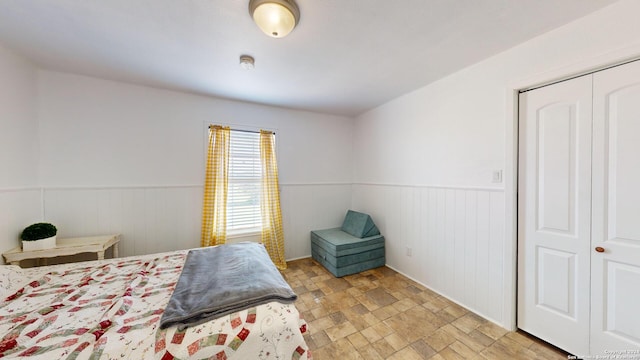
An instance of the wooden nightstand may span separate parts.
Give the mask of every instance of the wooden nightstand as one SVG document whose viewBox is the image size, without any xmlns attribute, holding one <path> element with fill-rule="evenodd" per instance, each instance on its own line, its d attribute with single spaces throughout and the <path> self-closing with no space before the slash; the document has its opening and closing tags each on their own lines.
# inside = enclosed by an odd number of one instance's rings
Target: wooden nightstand
<svg viewBox="0 0 640 360">
<path fill-rule="evenodd" d="M 108 235 L 87 237 L 65 238 L 57 239 L 57 244 L 55 248 L 33 251 L 23 251 L 21 247 L 17 247 L 3 254 L 5 261 L 14 265 L 19 265 L 21 260 L 32 259 L 39 259 L 56 257 L 61 256 L 74 255 L 82 253 L 96 253 L 99 260 L 104 258 L 104 253 L 109 247 L 113 246 L 113 258 L 119 257 L 118 244 L 120 240 L 120 234 L 115 235 Z"/>
</svg>

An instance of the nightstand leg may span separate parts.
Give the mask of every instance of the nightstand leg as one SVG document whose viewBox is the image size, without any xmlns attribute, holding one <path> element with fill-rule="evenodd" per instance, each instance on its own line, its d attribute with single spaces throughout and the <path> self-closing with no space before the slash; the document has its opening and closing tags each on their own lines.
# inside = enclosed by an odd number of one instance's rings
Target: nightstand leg
<svg viewBox="0 0 640 360">
<path fill-rule="evenodd" d="M 119 256 L 119 244 L 117 243 L 115 243 L 113 249 L 113 256 L 114 258 L 118 258 Z"/>
<path fill-rule="evenodd" d="M 97 252 L 98 261 L 99 260 L 103 260 L 104 258 L 104 251 L 101 251 Z"/>
<path fill-rule="evenodd" d="M 20 265 L 20 261 L 14 261 L 10 262 L 11 265 L 15 265 L 19 266 Z"/>
</svg>

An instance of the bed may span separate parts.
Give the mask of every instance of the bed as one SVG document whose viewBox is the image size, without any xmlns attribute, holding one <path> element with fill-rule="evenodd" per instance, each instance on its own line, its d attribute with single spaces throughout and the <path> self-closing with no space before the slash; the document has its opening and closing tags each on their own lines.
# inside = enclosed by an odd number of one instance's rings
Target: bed
<svg viewBox="0 0 640 360">
<path fill-rule="evenodd" d="M 307 325 L 293 304 L 270 302 L 241 310 L 186 328 L 175 326 L 160 329 L 159 324 L 182 270 L 188 251 L 178 251 L 169 253 L 24 269 L 12 265 L 0 266 L 0 295 L 4 300 L 0 305 L 0 357 L 9 358 L 60 359 L 311 359 L 311 355 L 303 336 L 307 331 Z"/>
</svg>

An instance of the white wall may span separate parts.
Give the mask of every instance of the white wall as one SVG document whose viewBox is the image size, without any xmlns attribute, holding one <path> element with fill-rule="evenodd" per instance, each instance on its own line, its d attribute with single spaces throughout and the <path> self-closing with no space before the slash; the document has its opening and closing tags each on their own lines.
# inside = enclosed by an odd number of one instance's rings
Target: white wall
<svg viewBox="0 0 640 360">
<path fill-rule="evenodd" d="M 277 130 L 283 210 L 288 258 L 310 255 L 308 230 L 338 225 L 349 206 L 372 214 L 387 239 L 388 264 L 469 308 L 507 327 L 514 322 L 515 266 L 513 230 L 513 97 L 510 90 L 631 57 L 640 55 L 640 22 L 636 22 L 640 1 L 623 0 L 600 11 L 392 101 L 357 118 L 354 125 L 352 119 L 223 100 L 47 71 L 36 72 L 31 64 L 0 48 L 0 126 L 0 166 L 0 224 L 1 246 L 17 245 L 17 231 L 40 215 L 39 183 L 44 189 L 44 218 L 59 225 L 62 236 L 123 232 L 123 253 L 127 255 L 197 246 L 199 235 L 200 203 L 204 156 L 205 123 L 224 123 L 239 127 L 264 127 Z M 491 183 L 492 170 L 505 169 L 505 184 Z M 32 144 L 32 134 L 40 132 L 40 148 Z"/>
<path fill-rule="evenodd" d="M 237 128 L 268 128 L 276 131 L 287 259 L 310 255 L 309 230 L 338 225 L 351 202 L 352 150 L 353 119 L 224 100 L 43 70 L 38 73 L 40 144 L 40 169 L 44 195 L 45 219 L 58 225 L 61 237 L 119 232 L 123 234 L 123 256 L 199 246 L 207 124 L 227 124 Z"/>
<path fill-rule="evenodd" d="M 514 118 L 513 89 L 576 73 L 632 56 L 640 57 L 640 24 L 637 20 L 640 1 L 624 0 L 597 12 L 392 101 L 357 118 L 354 133 L 354 208 L 372 212 L 387 240 L 388 264 L 459 303 L 506 327 L 511 327 L 515 320 L 514 302 L 515 288 L 514 188 Z M 492 184 L 491 172 L 498 169 L 505 169 L 506 184 Z M 412 248 L 412 256 L 407 256 L 407 248 Z"/>
<path fill-rule="evenodd" d="M 0 253 L 17 246 L 20 233 L 23 228 L 36 221 L 40 220 L 40 196 L 38 172 L 38 133 L 36 113 L 36 68 L 29 62 L 0 45 L 0 207 Z"/>
</svg>

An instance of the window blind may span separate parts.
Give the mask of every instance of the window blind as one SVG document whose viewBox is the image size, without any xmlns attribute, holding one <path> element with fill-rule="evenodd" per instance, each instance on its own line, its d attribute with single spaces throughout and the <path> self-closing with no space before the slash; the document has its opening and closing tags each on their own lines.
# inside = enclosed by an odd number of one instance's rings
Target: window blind
<svg viewBox="0 0 640 360">
<path fill-rule="evenodd" d="M 261 227 L 260 197 L 261 183 L 260 140 L 260 133 L 255 133 L 232 130 L 230 135 L 229 166 L 227 209 L 227 230 L 230 235 L 241 233 L 260 231 Z"/>
</svg>

